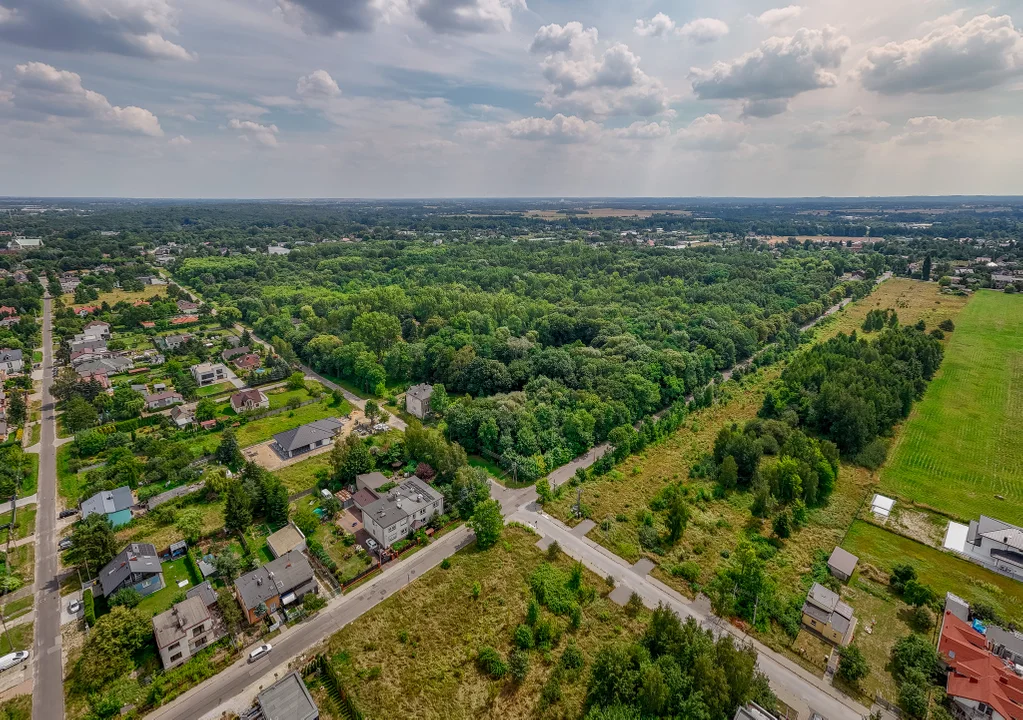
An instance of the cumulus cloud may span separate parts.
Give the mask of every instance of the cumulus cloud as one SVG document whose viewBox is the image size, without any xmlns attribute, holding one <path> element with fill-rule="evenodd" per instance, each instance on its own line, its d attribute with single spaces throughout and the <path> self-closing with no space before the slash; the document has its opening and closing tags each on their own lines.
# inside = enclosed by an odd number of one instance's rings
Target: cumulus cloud
<svg viewBox="0 0 1023 720">
<path fill-rule="evenodd" d="M 341 91 L 337 83 L 327 71 L 321 69 L 299 78 L 296 90 L 299 97 L 307 100 L 314 99 L 326 99 L 341 96 Z"/>
<path fill-rule="evenodd" d="M 1023 38 L 1008 15 L 993 17 L 985 14 L 976 17 L 959 26 L 955 15 L 946 16 L 943 23 L 923 37 L 872 48 L 858 66 L 858 74 L 864 87 L 882 94 L 925 93 L 948 93 L 991 88 L 1019 75 L 1023 69 Z"/>
<path fill-rule="evenodd" d="M 947 142 L 958 143 L 976 141 L 1002 126 L 1002 117 L 996 117 L 984 120 L 968 118 L 953 120 L 932 116 L 910 118 L 906 123 L 902 133 L 892 138 L 892 142 L 899 145 L 918 145 L 939 142 Z"/>
<path fill-rule="evenodd" d="M 228 128 L 240 132 L 240 137 L 246 140 L 250 140 L 264 146 L 271 147 L 276 147 L 278 142 L 276 137 L 279 131 L 276 125 L 265 125 L 252 121 L 247 120 L 231 119 L 228 124 Z"/>
<path fill-rule="evenodd" d="M 191 145 L 191 140 L 182 135 L 178 135 L 170 140 L 169 143 L 170 145 L 180 147 Z"/>
<path fill-rule="evenodd" d="M 530 48 L 533 53 L 545 55 L 541 65 L 544 76 L 550 84 L 540 104 L 547 108 L 576 114 L 600 116 L 622 114 L 649 116 L 668 111 L 669 95 L 660 81 L 647 75 L 640 67 L 640 59 L 624 43 L 615 43 L 601 52 L 598 48 L 598 34 L 596 28 L 585 28 L 577 21 L 561 26 L 556 24 L 540 27 Z"/>
<path fill-rule="evenodd" d="M 412 0 L 412 10 L 418 18 L 436 32 L 454 34 L 477 33 L 491 33 L 511 30 L 513 11 L 527 9 L 525 0 Z"/>
<path fill-rule="evenodd" d="M 756 117 L 765 117 L 783 112 L 787 107 L 787 101 L 802 93 L 818 89 L 834 87 L 839 82 L 835 72 L 850 44 L 850 40 L 829 25 L 819 30 L 803 28 L 790 37 L 773 37 L 766 40 L 755 50 L 741 56 L 730 62 L 717 62 L 708 69 L 693 68 L 689 74 L 694 92 L 700 99 L 741 99 L 747 101 L 744 114 Z"/>
<path fill-rule="evenodd" d="M 193 59 L 195 55 L 165 37 L 176 32 L 176 15 L 168 0 L 1 0 L 0 5 L 0 40 L 28 47 L 67 52 L 102 52 L 157 59 L 186 60 Z"/>
<path fill-rule="evenodd" d="M 333 35 L 339 33 L 371 32 L 381 21 L 408 16 L 414 17 L 437 33 L 446 34 L 490 33 L 510 30 L 514 11 L 527 9 L 525 0 L 277 0 L 278 9 L 285 19 L 299 26 L 309 34 Z"/>
<path fill-rule="evenodd" d="M 687 23 L 677 30 L 677 34 L 686 40 L 700 44 L 705 44 L 717 41 L 729 33 L 729 27 L 724 21 L 713 18 L 700 18 Z"/>
<path fill-rule="evenodd" d="M 799 17 L 804 9 L 800 6 L 794 5 L 790 5 L 785 7 L 769 9 L 757 17 L 757 22 L 763 26 L 773 28 L 784 24 Z"/>
<path fill-rule="evenodd" d="M 818 147 L 830 144 L 843 139 L 858 140 L 863 141 L 868 140 L 891 127 L 888 122 L 866 115 L 861 107 L 857 107 L 844 116 L 833 122 L 817 121 L 805 126 L 796 132 L 792 145 L 796 147 Z"/>
<path fill-rule="evenodd" d="M 601 133 L 601 128 L 597 123 L 574 116 L 566 116 L 560 113 L 549 119 L 537 117 L 525 118 L 508 123 L 505 127 L 509 137 L 516 139 L 539 141 L 544 140 L 562 143 L 577 143 L 595 139 Z"/>
<path fill-rule="evenodd" d="M 663 122 L 658 123 L 654 122 L 636 121 L 627 127 L 615 129 L 612 134 L 616 137 L 623 139 L 646 140 L 651 140 L 663 138 L 668 136 L 672 133 L 667 122 Z"/>
<path fill-rule="evenodd" d="M 299 26 L 307 33 L 328 35 L 345 32 L 367 32 L 372 30 L 380 18 L 381 10 L 376 0 L 345 0 L 341 2 L 334 0 L 277 0 L 278 9 L 285 19 Z"/>
<path fill-rule="evenodd" d="M 749 126 L 740 122 L 727 121 L 716 114 L 707 114 L 693 120 L 688 127 L 679 130 L 676 134 L 681 145 L 694 150 L 712 152 L 726 152 L 740 149 L 749 133 Z"/>
<path fill-rule="evenodd" d="M 134 106 L 121 107 L 113 105 L 101 94 L 84 88 L 80 76 L 75 73 L 61 70 L 40 62 L 31 62 L 15 66 L 15 83 L 11 101 L 16 109 L 31 116 L 53 118 L 66 118 L 77 126 L 100 132 L 123 132 L 151 136 L 163 136 L 163 131 L 156 116 L 148 110 Z"/>
<path fill-rule="evenodd" d="M 634 26 L 633 31 L 638 35 L 646 37 L 657 37 L 662 36 L 671 32 L 675 29 L 675 23 L 669 16 L 662 12 L 657 13 L 651 20 L 637 19 Z"/>
</svg>

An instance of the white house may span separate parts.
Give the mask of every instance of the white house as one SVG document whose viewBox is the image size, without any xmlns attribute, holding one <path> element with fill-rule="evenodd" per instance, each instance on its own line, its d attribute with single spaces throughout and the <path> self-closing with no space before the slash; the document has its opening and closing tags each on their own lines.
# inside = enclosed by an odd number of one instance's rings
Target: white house
<svg viewBox="0 0 1023 720">
<path fill-rule="evenodd" d="M 0 370 L 9 373 L 20 373 L 23 369 L 22 349 L 14 349 L 4 348 L 0 350 Z"/>
<path fill-rule="evenodd" d="M 968 559 L 1019 581 L 1023 581 L 1023 528 L 987 516 L 981 515 L 979 520 L 970 522 L 962 552 Z"/>
<path fill-rule="evenodd" d="M 360 491 L 368 500 L 370 495 L 377 498 L 361 507 L 364 528 L 382 547 L 387 548 L 421 528 L 436 516 L 443 514 L 444 508 L 443 496 L 423 481 L 413 476 L 385 494 L 379 494 L 367 489 Z"/>
<path fill-rule="evenodd" d="M 211 385 L 229 379 L 229 372 L 226 367 L 221 363 L 200 363 L 191 367 L 191 373 L 197 384 L 200 387 Z"/>
<path fill-rule="evenodd" d="M 426 384 L 419 384 L 409 388 L 405 395 L 406 410 L 411 414 L 418 418 L 423 419 L 430 411 L 430 400 L 433 393 L 433 389 L 432 385 Z"/>
</svg>

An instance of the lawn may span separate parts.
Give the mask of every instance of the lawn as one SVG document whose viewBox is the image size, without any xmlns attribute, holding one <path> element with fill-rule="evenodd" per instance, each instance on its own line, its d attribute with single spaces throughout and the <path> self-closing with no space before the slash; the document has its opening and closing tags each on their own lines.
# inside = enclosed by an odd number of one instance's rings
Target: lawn
<svg viewBox="0 0 1023 720">
<path fill-rule="evenodd" d="M 33 504 L 18 509 L 16 515 L 16 526 L 10 540 L 18 540 L 27 537 L 35 532 L 35 524 L 37 511 L 37 507 Z M 5 512 L 0 517 L 0 525 L 5 525 L 11 522 L 11 512 Z M 0 544 L 6 544 L 10 531 L 5 529 L 0 531 Z"/>
<path fill-rule="evenodd" d="M 12 627 L 8 625 L 8 632 L 4 633 L 0 633 L 0 655 L 4 655 L 16 650 L 31 650 L 33 642 L 34 623 L 24 623 Z"/>
<path fill-rule="evenodd" d="M 130 303 L 140 299 L 146 300 L 156 297 L 161 297 L 166 296 L 168 285 L 148 285 L 141 291 L 125 291 L 120 289 L 116 289 L 110 292 L 100 292 L 99 299 L 87 304 L 100 305 L 104 302 L 108 303 L 112 307 L 117 303 L 123 301 Z M 74 302 L 74 293 L 62 295 L 65 304 L 71 306 Z M 75 307 L 80 307 L 83 305 L 79 304 Z"/>
<path fill-rule="evenodd" d="M 921 582 L 932 587 L 942 599 L 949 590 L 972 603 L 982 602 L 992 605 L 1006 620 L 1019 624 L 1023 621 L 1023 584 L 945 552 L 893 533 L 866 521 L 857 520 L 850 527 L 842 546 L 860 559 L 860 573 L 864 574 L 864 564 L 871 564 L 885 574 L 897 563 L 909 563 L 915 567 Z"/>
<path fill-rule="evenodd" d="M 39 463 L 39 455 L 32 453 L 26 453 L 25 457 L 29 465 L 29 469 L 22 481 L 22 486 L 19 492 L 20 497 L 25 497 L 33 494 L 37 492 L 38 485 Z M 38 442 L 35 438 L 33 442 Z M 40 427 L 36 424 L 35 428 Z"/>
<path fill-rule="evenodd" d="M 39 443 L 41 438 L 41 424 L 37 423 L 32 426 L 31 431 L 31 435 L 30 446 L 35 445 Z"/>
<path fill-rule="evenodd" d="M 288 490 L 289 494 L 293 494 L 314 487 L 317 481 L 316 472 L 321 469 L 329 469 L 330 452 L 324 452 L 314 456 L 274 471 Z"/>
<path fill-rule="evenodd" d="M 29 611 L 33 608 L 35 598 L 33 594 L 29 595 L 8 603 L 3 606 L 3 615 L 5 619 L 9 621 L 22 615 Z"/>
<path fill-rule="evenodd" d="M 18 576 L 22 581 L 26 585 L 34 582 L 35 571 L 34 562 L 34 543 L 27 543 L 11 549 L 7 554 L 7 558 L 10 564 L 12 574 Z"/>
<path fill-rule="evenodd" d="M 196 389 L 196 396 L 200 398 L 208 397 L 212 397 L 231 392 L 235 389 L 234 385 L 228 381 L 216 384 L 207 386 Z"/>
<path fill-rule="evenodd" d="M 1023 417 L 1023 297 L 991 291 L 979 291 L 958 317 L 957 326 L 947 346 L 943 366 L 906 423 L 889 462 L 881 474 L 882 489 L 900 497 L 926 505 L 968 522 L 984 513 L 1015 524 L 1023 524 L 1023 435 L 1018 430 Z"/>
<path fill-rule="evenodd" d="M 149 515 L 135 521 L 132 526 L 120 529 L 115 532 L 119 549 L 124 547 L 128 542 L 146 542 L 154 544 L 158 551 L 165 549 L 172 543 L 184 539 L 183 535 L 174 524 L 160 525 Z M 208 535 L 224 527 L 223 513 L 224 501 L 185 506 L 187 508 L 198 508 L 202 513 L 202 535 Z"/>
<path fill-rule="evenodd" d="M 68 506 L 77 504 L 80 492 L 79 476 L 77 472 L 71 472 L 69 464 L 71 457 L 72 444 L 68 443 L 59 447 L 56 452 L 56 467 L 58 483 L 58 489 L 60 496 L 66 500 Z"/>
<path fill-rule="evenodd" d="M 235 429 L 238 444 L 243 448 L 269 440 L 276 434 L 313 421 L 342 415 L 345 408 L 332 405 L 329 398 L 324 401 L 243 424 Z M 213 451 L 219 443 L 222 431 L 205 434 L 197 434 L 190 444 L 191 448 L 201 454 Z"/>
<path fill-rule="evenodd" d="M 289 401 L 296 399 L 300 402 L 305 402 L 314 398 L 308 389 L 288 390 L 284 387 L 266 392 L 268 398 L 270 403 L 270 409 L 273 410 L 286 407 Z M 319 383 L 312 381 L 307 381 L 307 387 L 320 387 L 322 392 L 322 387 Z"/>
<path fill-rule="evenodd" d="M 325 551 L 338 565 L 341 572 L 342 582 L 347 582 L 356 577 L 371 565 L 370 557 L 357 545 L 346 546 L 332 531 L 337 526 L 332 523 L 324 523 L 319 526 L 314 534 L 313 539 L 321 543 Z"/>
<path fill-rule="evenodd" d="M 165 611 L 173 605 L 177 596 L 182 596 L 197 583 L 198 579 L 192 576 L 184 558 L 169 562 L 165 562 L 160 566 L 163 572 L 165 587 L 157 592 L 143 598 L 138 608 L 145 616 L 150 617 Z M 188 585 L 179 588 L 177 583 L 182 580 L 188 581 Z"/>
<path fill-rule="evenodd" d="M 482 553 L 473 545 L 452 557 L 449 570 L 437 567 L 332 636 L 327 642 L 327 653 L 359 707 L 368 718 L 447 718 L 451 720 L 482 717 L 531 718 L 540 715 L 540 691 L 570 638 L 578 644 L 589 666 L 597 649 L 608 642 L 631 640 L 641 629 L 644 620 L 630 620 L 621 608 L 602 597 L 584 607 L 582 628 L 566 634 L 551 652 L 552 663 L 545 662 L 541 651 L 530 651 L 530 672 L 518 688 L 509 681 L 494 682 L 476 670 L 475 657 L 481 645 L 490 645 L 507 658 L 514 628 L 523 621 L 530 596 L 527 583 L 531 573 L 543 562 L 543 555 L 534 545 L 538 537 L 518 527 L 506 528 L 502 542 Z M 588 669 L 583 669 L 578 679 L 562 681 L 562 700 L 544 716 L 581 717 Z M 602 594 L 608 589 L 603 580 L 586 571 L 585 582 Z M 571 563 L 563 554 L 556 564 L 567 571 Z M 473 600 L 473 586 L 478 584 L 480 595 Z M 564 618 L 558 619 L 561 628 L 566 626 Z"/>
</svg>

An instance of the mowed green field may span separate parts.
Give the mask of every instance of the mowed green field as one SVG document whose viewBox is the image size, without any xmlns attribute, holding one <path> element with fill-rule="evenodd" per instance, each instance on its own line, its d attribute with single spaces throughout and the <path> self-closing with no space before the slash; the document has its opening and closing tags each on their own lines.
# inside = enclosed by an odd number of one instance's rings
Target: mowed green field
<svg viewBox="0 0 1023 720">
<path fill-rule="evenodd" d="M 1023 296 L 981 290 L 969 302 L 956 319 L 956 329 L 947 345 L 942 367 L 899 435 L 900 439 L 881 474 L 881 490 L 969 521 L 984 513 L 1015 524 L 1023 524 L 1023 433 L 1019 432 L 1023 413 Z"/>
</svg>

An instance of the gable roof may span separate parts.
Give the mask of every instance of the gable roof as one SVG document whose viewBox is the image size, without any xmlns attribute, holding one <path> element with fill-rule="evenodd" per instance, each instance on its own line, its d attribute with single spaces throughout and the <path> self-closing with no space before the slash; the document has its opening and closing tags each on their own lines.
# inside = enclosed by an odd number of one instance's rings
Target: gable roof
<svg viewBox="0 0 1023 720">
<path fill-rule="evenodd" d="M 1023 720 L 1023 679 L 1016 675 L 1013 666 L 987 650 L 985 637 L 950 611 L 946 611 L 943 618 L 938 650 L 950 668 L 947 683 L 947 693 L 951 696 L 985 703 L 991 706 L 1001 715 L 1009 720 Z"/>
<path fill-rule="evenodd" d="M 160 649 L 164 648 L 187 637 L 190 629 L 211 618 L 206 604 L 201 597 L 194 596 L 189 597 L 185 600 L 174 605 L 168 610 L 153 617 L 152 621 L 157 644 Z"/>
<path fill-rule="evenodd" d="M 101 514 L 108 515 L 131 507 L 135 502 L 129 486 L 123 486 L 110 490 L 100 491 L 81 503 L 82 520 L 93 514 Z"/>
<path fill-rule="evenodd" d="M 406 394 L 420 400 L 427 400 L 432 396 L 433 386 L 428 384 L 423 383 L 411 387 L 407 390 Z"/>
<path fill-rule="evenodd" d="M 229 402 L 236 411 L 243 406 L 246 401 L 250 401 L 256 404 L 262 403 L 267 398 L 259 389 L 253 388 L 240 391 L 232 395 Z"/>
<path fill-rule="evenodd" d="M 247 354 L 249 351 L 249 346 L 240 346 L 238 347 L 225 349 L 221 354 L 221 358 L 226 362 L 237 356 Z"/>
<path fill-rule="evenodd" d="M 314 579 L 311 565 L 301 551 L 292 550 L 278 558 L 238 578 L 235 582 L 235 587 L 243 607 L 247 610 L 255 609 L 262 603 L 269 599 L 286 593 Z"/>
<path fill-rule="evenodd" d="M 312 422 L 284 432 L 274 435 L 274 442 L 286 452 L 303 448 L 325 439 L 330 439 L 344 426 L 337 418 L 328 418 Z"/>
<path fill-rule="evenodd" d="M 162 573 L 160 562 L 154 545 L 147 543 L 132 543 L 107 564 L 100 572 L 100 581 L 104 597 L 108 596 L 113 592 L 128 578 L 134 573 L 138 573 L 150 575 Z"/>
</svg>

